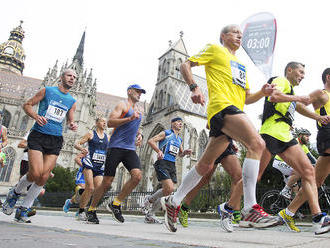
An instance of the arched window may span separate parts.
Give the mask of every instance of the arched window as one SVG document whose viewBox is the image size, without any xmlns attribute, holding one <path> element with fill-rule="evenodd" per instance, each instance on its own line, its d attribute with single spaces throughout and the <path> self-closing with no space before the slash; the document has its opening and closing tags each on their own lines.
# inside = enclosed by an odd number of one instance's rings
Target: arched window
<svg viewBox="0 0 330 248">
<path fill-rule="evenodd" d="M 9 111 L 8 110 L 4 110 L 3 112 L 2 125 L 3 125 L 8 128 L 9 126 L 9 124 L 11 120 L 11 115 Z"/>
<path fill-rule="evenodd" d="M 205 130 L 203 130 L 200 135 L 199 138 L 199 140 L 198 144 L 199 142 L 198 153 L 198 158 L 199 160 L 206 147 L 208 140 L 208 138 L 206 134 Z"/>
<path fill-rule="evenodd" d="M 169 106 L 173 105 L 174 101 L 173 102 L 173 98 L 171 94 L 168 94 L 167 99 L 167 106 Z"/>
<path fill-rule="evenodd" d="M 16 155 L 16 154 L 15 150 L 11 147 L 7 147 L 9 148 L 4 148 L 3 151 L 6 155 L 6 162 L 3 168 L 0 168 L 0 182 L 9 182 L 11 173 L 12 171 Z"/>
<path fill-rule="evenodd" d="M 180 67 L 182 63 L 182 59 L 180 58 L 178 58 L 177 63 L 175 69 L 175 74 L 176 78 L 182 79 L 180 78 L 182 78 L 180 70 Z"/>
<path fill-rule="evenodd" d="M 197 158 L 197 141 L 198 135 L 196 129 L 193 129 L 190 135 L 191 136 L 190 139 L 190 145 L 189 143 L 190 149 L 192 149 L 192 158 Z"/>
<path fill-rule="evenodd" d="M 158 103 L 158 108 L 161 109 L 163 108 L 163 90 L 161 90 L 159 94 Z"/>
<path fill-rule="evenodd" d="M 162 75 L 165 76 L 167 72 L 167 65 L 166 67 L 167 62 L 166 64 L 166 59 L 165 59 L 162 66 Z"/>
<path fill-rule="evenodd" d="M 22 119 L 21 126 L 20 124 L 20 129 L 21 131 L 25 131 L 27 128 L 27 126 L 29 118 L 26 114 Z"/>
</svg>

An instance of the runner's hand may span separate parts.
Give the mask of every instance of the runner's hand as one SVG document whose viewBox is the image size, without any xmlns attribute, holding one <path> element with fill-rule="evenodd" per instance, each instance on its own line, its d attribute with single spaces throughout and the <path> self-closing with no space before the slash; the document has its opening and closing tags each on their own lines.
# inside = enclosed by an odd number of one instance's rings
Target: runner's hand
<svg viewBox="0 0 330 248">
<path fill-rule="evenodd" d="M 201 104 L 203 107 L 205 103 L 205 99 L 204 96 L 199 87 L 196 87 L 192 92 L 191 98 L 193 102 L 193 103 L 197 104 Z"/>
<path fill-rule="evenodd" d="M 311 104 L 311 100 L 310 96 L 300 96 L 298 101 L 305 105 L 307 105 Z"/>
<path fill-rule="evenodd" d="M 133 112 L 133 113 L 129 118 L 130 121 L 132 121 L 139 118 L 140 116 L 140 112 Z"/>
<path fill-rule="evenodd" d="M 318 120 L 316 120 L 324 125 L 328 124 L 330 121 L 330 116 L 319 116 Z"/>
<path fill-rule="evenodd" d="M 192 153 L 192 149 L 187 149 L 183 151 L 183 155 L 191 155 Z"/>
<path fill-rule="evenodd" d="M 73 131 L 77 131 L 78 127 L 78 125 L 76 123 L 72 122 L 70 122 L 68 126 L 69 129 Z"/>
<path fill-rule="evenodd" d="M 35 119 L 37 123 L 41 126 L 45 125 L 45 123 L 46 125 L 48 121 L 47 120 L 44 116 L 37 115 L 36 119 Z"/>
<path fill-rule="evenodd" d="M 164 158 L 164 155 L 162 151 L 159 151 L 157 155 L 157 159 L 160 160 Z"/>
<path fill-rule="evenodd" d="M 270 96 L 276 88 L 275 88 L 276 86 L 275 85 L 266 83 L 266 84 L 263 85 L 261 90 L 265 97 L 266 96 Z"/>
</svg>

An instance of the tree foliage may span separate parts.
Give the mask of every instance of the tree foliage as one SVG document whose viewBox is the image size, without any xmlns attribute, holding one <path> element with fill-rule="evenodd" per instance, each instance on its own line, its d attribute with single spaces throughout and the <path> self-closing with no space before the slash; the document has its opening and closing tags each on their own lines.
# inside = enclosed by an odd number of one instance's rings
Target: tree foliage
<svg viewBox="0 0 330 248">
<path fill-rule="evenodd" d="M 75 170 L 71 171 L 69 168 L 65 168 L 60 166 L 56 166 L 53 171 L 54 175 L 54 177 L 53 178 L 49 178 L 45 186 L 47 192 L 70 192 L 74 190 L 75 186 L 75 176 L 77 171 Z"/>
</svg>

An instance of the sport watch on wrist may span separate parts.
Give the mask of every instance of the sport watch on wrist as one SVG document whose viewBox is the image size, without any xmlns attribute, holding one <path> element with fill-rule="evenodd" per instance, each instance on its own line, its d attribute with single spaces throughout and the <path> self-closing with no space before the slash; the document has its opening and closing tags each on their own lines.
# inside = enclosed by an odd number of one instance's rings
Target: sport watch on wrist
<svg viewBox="0 0 330 248">
<path fill-rule="evenodd" d="M 199 86 L 195 83 L 194 83 L 189 85 L 190 91 L 192 91 Z"/>
</svg>

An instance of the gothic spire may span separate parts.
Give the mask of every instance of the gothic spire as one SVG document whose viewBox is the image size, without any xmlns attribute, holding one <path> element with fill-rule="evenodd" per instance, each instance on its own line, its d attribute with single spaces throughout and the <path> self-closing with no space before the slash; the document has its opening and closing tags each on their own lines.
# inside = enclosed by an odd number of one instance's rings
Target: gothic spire
<svg viewBox="0 0 330 248">
<path fill-rule="evenodd" d="M 85 30 L 80 41 L 80 43 L 78 47 L 75 55 L 73 59 L 74 60 L 72 61 L 77 60 L 80 66 L 82 67 L 83 63 L 83 55 L 84 51 L 85 35 Z"/>
</svg>

